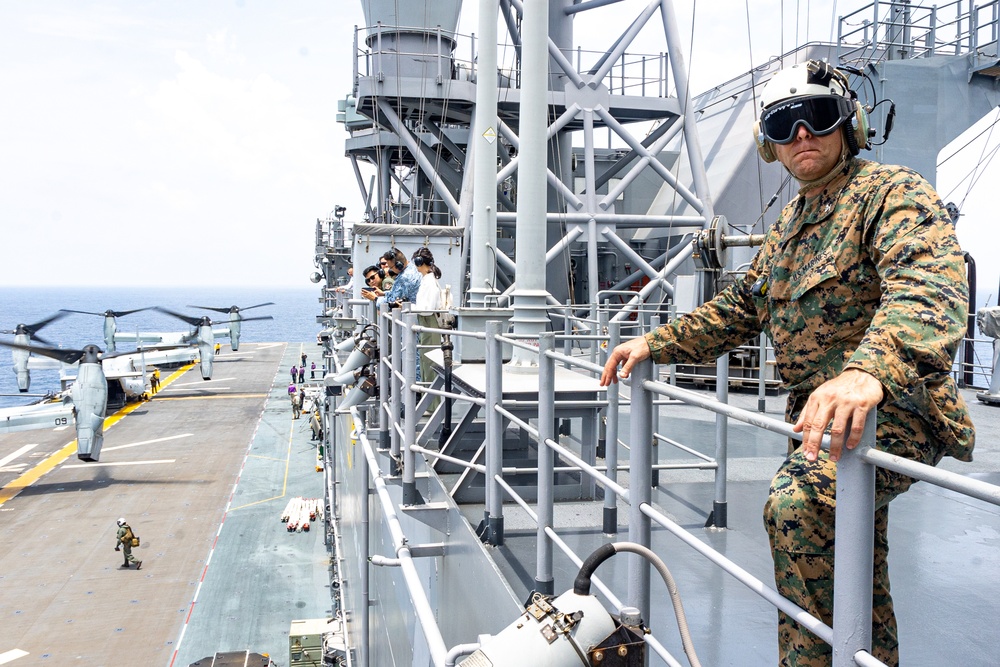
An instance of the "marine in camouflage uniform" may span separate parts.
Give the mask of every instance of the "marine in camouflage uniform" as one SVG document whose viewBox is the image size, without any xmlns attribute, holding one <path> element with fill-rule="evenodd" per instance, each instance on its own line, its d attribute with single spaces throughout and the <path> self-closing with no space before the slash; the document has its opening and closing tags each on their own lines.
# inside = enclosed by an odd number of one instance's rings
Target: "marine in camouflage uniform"
<svg viewBox="0 0 1000 667">
<path fill-rule="evenodd" d="M 967 294 L 963 255 L 947 215 L 932 188 L 915 171 L 855 159 L 815 197 L 793 199 L 770 230 L 748 273 L 708 304 L 645 337 L 656 363 L 708 362 L 765 331 L 773 342 L 778 369 L 789 391 L 785 417 L 795 422 L 812 390 L 852 367 L 880 379 L 886 396 L 878 411 L 877 448 L 934 466 L 945 454 L 969 462 L 975 434 L 966 407 L 949 373 L 957 347 L 966 330 Z M 773 479 L 763 515 L 771 542 L 778 590 L 827 624 L 832 623 L 833 558 L 836 464 L 824 453 L 815 461 L 808 461 L 799 447 L 790 446 L 789 456 Z M 889 501 L 910 487 L 912 478 L 877 468 L 876 499 L 873 654 L 888 665 L 898 663 L 898 644 L 889 588 L 886 538 Z M 779 612 L 779 642 L 784 665 L 829 665 L 831 647 Z"/>
<path fill-rule="evenodd" d="M 967 294 L 963 257 L 948 216 L 933 189 L 913 171 L 854 158 L 871 141 L 866 118 L 844 75 L 822 61 L 808 61 L 783 69 L 771 78 L 761 96 L 762 112 L 754 129 L 758 152 L 765 162 L 779 161 L 801 185 L 800 195 L 783 210 L 745 276 L 695 311 L 639 339 L 624 342 L 611 352 L 600 381 L 605 386 L 628 374 L 635 364 L 649 357 L 660 363 L 709 362 L 765 331 L 773 341 L 778 369 L 789 391 L 786 416 L 802 436 L 802 445 L 790 444 L 789 455 L 773 479 L 763 516 L 771 542 L 778 591 L 827 624 L 832 624 L 836 463 L 843 447 L 858 444 L 868 410 L 877 409 L 876 447 L 933 466 L 945 455 L 969 461 L 975 436 L 967 409 L 950 376 L 952 360 L 966 328 Z M 898 644 L 887 570 L 888 502 L 913 484 L 909 477 L 876 469 L 872 654 L 889 665 L 898 665 Z M 779 611 L 779 652 L 781 665 L 819 667 L 831 664 L 831 647 Z M 829 429 L 830 453 L 819 451 L 820 438 Z"/>
</svg>

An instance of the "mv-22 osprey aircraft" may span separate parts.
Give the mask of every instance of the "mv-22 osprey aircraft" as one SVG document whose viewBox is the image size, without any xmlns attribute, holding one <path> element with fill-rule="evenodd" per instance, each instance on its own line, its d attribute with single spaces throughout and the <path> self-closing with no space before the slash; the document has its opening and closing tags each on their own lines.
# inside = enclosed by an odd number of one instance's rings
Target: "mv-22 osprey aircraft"
<svg viewBox="0 0 1000 667">
<path fill-rule="evenodd" d="M 190 361 L 196 357 L 196 353 L 190 350 L 189 345 L 183 345 L 184 349 L 160 348 L 154 351 L 137 350 L 115 355 L 113 349 L 102 358 L 103 371 L 106 379 L 117 383 L 109 386 L 112 401 L 138 400 L 148 395 L 147 365 L 170 363 L 182 363 Z M 14 343 L 23 347 L 12 349 L 13 370 L 17 378 L 18 389 L 22 393 L 29 392 L 31 383 L 31 370 L 51 369 L 60 371 L 64 385 L 68 379 L 64 374 L 68 365 L 60 359 L 51 361 L 38 356 L 31 356 L 29 349 L 32 343 L 40 343 L 54 347 L 52 343 L 38 335 L 38 330 L 70 313 L 92 314 L 85 311 L 63 310 L 34 324 L 19 324 L 12 330 L 0 332 L 14 335 Z M 127 311 L 108 310 L 103 315 L 112 321 L 112 329 L 105 323 L 105 337 L 113 340 L 114 318 L 145 310 L 141 308 Z"/>
<path fill-rule="evenodd" d="M 108 386 L 101 359 L 111 359 L 118 354 L 105 354 L 95 345 L 88 345 L 79 350 L 61 349 L 0 341 L 0 345 L 11 347 L 15 351 L 40 354 L 66 364 L 79 363 L 77 376 L 69 391 L 68 402 L 40 404 L 23 408 L 9 408 L 0 410 L 0 432 L 9 432 L 66 425 L 71 415 L 75 421 L 77 440 L 77 455 L 83 461 L 98 462 L 103 440 L 103 424 L 107 408 Z M 131 352 L 119 354 L 135 354 Z"/>
<path fill-rule="evenodd" d="M 127 311 L 117 314 L 110 310 L 105 313 L 85 313 L 105 316 L 105 341 L 110 352 L 114 351 L 116 342 L 150 343 L 154 346 L 164 346 L 190 344 L 194 341 L 192 332 L 149 332 L 135 333 L 118 331 L 114 317 L 136 311 Z M 229 338 L 232 351 L 238 351 L 240 340 L 242 322 L 257 319 L 274 319 L 270 316 L 251 318 L 244 318 L 240 312 L 269 305 L 274 305 L 272 301 L 242 308 L 235 305 L 228 307 L 210 307 L 189 305 L 188 307 L 230 314 L 229 322 L 224 325 L 220 322 L 212 322 L 213 347 L 215 338 Z M 193 318 L 158 307 L 154 309 L 177 318 L 199 328 L 204 318 Z"/>
<path fill-rule="evenodd" d="M 193 331 L 180 337 L 182 343 L 196 343 L 200 353 L 200 367 L 203 380 L 211 380 L 215 353 L 214 349 L 216 332 L 213 328 L 213 323 L 210 317 L 206 316 L 198 317 L 189 316 L 156 306 L 155 310 L 179 319 L 194 327 Z M 233 306 L 233 310 L 223 310 L 223 312 L 232 312 L 230 323 L 226 331 L 230 337 L 233 351 L 238 350 L 240 330 L 240 322 L 258 320 L 272 320 L 273 316 L 264 316 L 248 318 L 242 318 L 237 307 Z M 268 303 L 259 305 L 273 305 Z"/>
<path fill-rule="evenodd" d="M 19 391 L 23 393 L 30 390 L 30 372 L 28 366 L 30 354 L 23 346 L 29 346 L 33 339 L 48 346 L 53 344 L 38 335 L 38 331 L 53 322 L 65 316 L 61 311 L 51 316 L 38 322 L 31 324 L 20 323 L 12 330 L 4 330 L 0 333 L 14 335 L 14 343 L 22 347 L 14 349 L 12 353 L 14 371 L 16 375 Z"/>
<path fill-rule="evenodd" d="M 101 316 L 105 318 L 104 329 L 105 343 L 110 354 L 115 352 L 117 342 L 132 342 L 151 345 L 146 352 L 147 358 L 146 363 L 184 363 L 199 358 L 203 380 L 211 379 L 214 356 L 215 339 L 229 337 L 232 351 L 238 351 L 241 331 L 241 322 L 253 320 L 274 319 L 270 316 L 245 318 L 241 315 L 241 311 L 275 304 L 267 302 L 243 308 L 235 305 L 225 308 L 189 306 L 231 314 L 228 325 L 220 326 L 207 317 L 195 318 L 158 307 L 153 309 L 189 323 L 196 330 L 183 332 L 127 332 L 118 330 L 116 318 L 144 309 L 121 311 L 108 310 L 103 313 L 73 310 L 60 311 Z"/>
</svg>

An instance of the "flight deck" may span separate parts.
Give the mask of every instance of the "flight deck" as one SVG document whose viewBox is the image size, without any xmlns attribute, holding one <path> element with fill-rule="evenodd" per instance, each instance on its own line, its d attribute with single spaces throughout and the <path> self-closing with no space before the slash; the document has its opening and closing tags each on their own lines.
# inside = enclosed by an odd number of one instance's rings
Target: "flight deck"
<svg viewBox="0 0 1000 667">
<path fill-rule="evenodd" d="M 246 342 L 237 353 L 226 351 L 217 357 L 213 380 L 203 381 L 195 366 L 162 371 L 162 387 L 150 402 L 132 403 L 108 418 L 100 463 L 84 463 L 75 457 L 72 427 L 0 435 L 0 665 L 86 664 L 187 665 L 223 650 L 270 654 L 280 664 L 288 664 L 288 629 L 292 620 L 330 617 L 331 605 L 322 522 L 309 532 L 289 532 L 280 515 L 291 497 L 323 497 L 322 474 L 316 471 L 316 452 L 306 416 L 293 421 L 287 393 L 288 370 L 303 351 L 316 360 L 321 354 L 315 345 Z M 142 542 L 132 553 L 143 562 L 141 570 L 122 568 L 123 556 L 114 550 L 117 517 L 125 517 Z"/>
</svg>

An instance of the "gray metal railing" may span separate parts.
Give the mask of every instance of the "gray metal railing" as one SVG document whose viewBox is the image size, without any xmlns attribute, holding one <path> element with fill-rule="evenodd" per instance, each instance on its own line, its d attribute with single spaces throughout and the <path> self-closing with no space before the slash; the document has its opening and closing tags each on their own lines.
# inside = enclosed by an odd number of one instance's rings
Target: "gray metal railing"
<svg viewBox="0 0 1000 667">
<path fill-rule="evenodd" d="M 925 6 L 908 2 L 877 0 L 842 17 L 838 20 L 837 62 L 850 62 L 859 60 L 906 59 L 930 57 L 937 55 L 960 55 L 979 52 L 986 45 L 997 45 L 1000 14 L 996 0 L 977 5 L 973 0 L 956 0 L 938 5 Z"/>
<path fill-rule="evenodd" d="M 656 402 L 659 396 L 800 441 L 790 424 L 655 380 L 651 361 L 636 365 L 628 382 L 631 392 L 626 402 L 617 383 L 608 388 L 606 400 L 593 403 L 605 405 L 607 450 L 603 467 L 588 459 L 582 442 L 578 450 L 559 441 L 555 429 L 556 401 L 555 368 L 567 364 L 584 374 L 600 373 L 601 366 L 587 359 L 555 351 L 560 336 L 547 332 L 531 342 L 501 335 L 500 322 L 488 322 L 486 333 L 449 332 L 453 335 L 486 338 L 487 385 L 485 398 L 430 389 L 415 382 L 416 335 L 425 328 L 416 325 L 416 317 L 404 310 L 383 314 L 380 338 L 384 355 L 379 366 L 380 387 L 393 386 L 391 399 L 382 394 L 378 403 L 380 442 L 391 440 L 389 470 L 380 470 L 364 429 L 358 431 L 373 482 L 401 562 L 409 558 L 392 499 L 379 490 L 384 476 L 402 476 L 404 506 L 422 503 L 413 485 L 419 469 L 430 460 L 443 459 L 486 476 L 486 521 L 490 543 L 503 544 L 504 498 L 510 498 L 537 526 L 537 547 L 534 579 L 537 590 L 553 593 L 553 551 L 557 548 L 578 566 L 584 560 L 561 538 L 555 522 L 554 472 L 572 469 L 604 489 L 604 532 L 617 531 L 617 499 L 628 505 L 630 541 L 649 547 L 653 523 L 665 529 L 781 611 L 833 646 L 835 667 L 882 664 L 870 655 L 875 467 L 882 467 L 1000 506 L 1000 487 L 884 453 L 875 447 L 875 414 L 870 412 L 860 446 L 843 454 L 838 466 L 836 540 L 841 546 L 835 556 L 834 615 L 832 627 L 816 618 L 666 516 L 652 501 Z M 487 423 L 483 464 L 452 457 L 417 445 L 418 394 L 436 395 L 484 406 Z M 502 345 L 538 351 L 537 428 L 512 408 L 527 404 L 504 400 Z M 538 444 L 536 503 L 528 503 L 504 475 L 531 473 L 532 468 L 504 466 L 502 439 L 503 419 L 518 427 Z M 595 578 L 595 586 L 616 611 L 626 604 L 637 608 L 649 619 L 649 563 L 630 558 L 626 599 Z M 408 573 L 404 580 L 411 598 L 417 602 L 415 614 L 429 646 L 435 666 L 454 660 L 445 647 L 432 613 L 419 601 L 428 599 L 419 579 Z M 630 459 L 628 488 L 619 483 L 618 449 L 619 407 L 624 403 L 630 405 Z M 680 664 L 652 634 L 645 638 L 652 651 L 668 665 Z M 620 324 L 608 323 L 610 348 L 620 339 Z M 390 323 L 392 340 L 401 346 L 387 354 Z M 556 455 L 568 464 L 556 467 Z M 390 418 L 403 414 L 401 424 Z"/>
</svg>

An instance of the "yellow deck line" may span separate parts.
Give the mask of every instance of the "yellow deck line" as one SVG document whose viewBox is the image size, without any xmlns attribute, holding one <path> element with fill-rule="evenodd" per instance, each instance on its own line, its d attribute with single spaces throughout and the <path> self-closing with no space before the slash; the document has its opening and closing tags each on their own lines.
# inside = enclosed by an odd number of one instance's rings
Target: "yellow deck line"
<svg viewBox="0 0 1000 667">
<path fill-rule="evenodd" d="M 267 498 L 261 500 L 255 501 L 236 507 L 230 507 L 228 511 L 230 512 L 278 499 L 285 498 L 287 491 L 287 482 L 289 471 L 290 461 L 290 457 L 294 432 L 294 425 L 291 425 L 289 433 L 288 444 L 285 462 L 285 470 L 283 482 L 282 491 L 280 495 Z M 260 458 L 271 458 L 269 457 L 257 457 Z M 282 459 L 271 459 L 280 461 Z"/>
<path fill-rule="evenodd" d="M 71 456 L 76 450 L 77 441 L 75 438 L 59 450 L 43 460 L 29 470 L 0 489 L 0 506 L 15 497 L 24 489 L 35 483 L 42 477 Z M 144 402 L 137 402 L 126 406 L 104 420 L 103 430 L 106 431 L 130 413 L 142 406 Z M 162 382 L 160 386 L 166 386 L 195 365 L 191 363 L 180 368 Z"/>
</svg>

